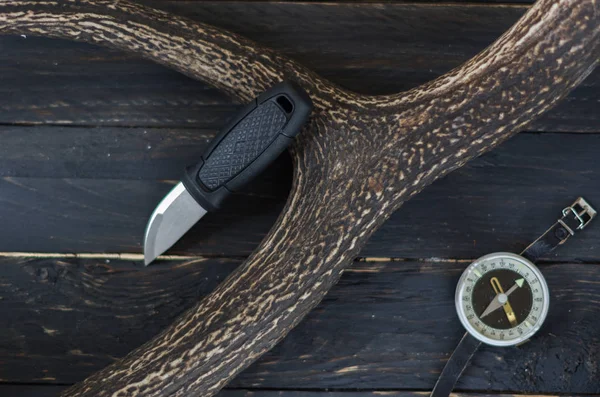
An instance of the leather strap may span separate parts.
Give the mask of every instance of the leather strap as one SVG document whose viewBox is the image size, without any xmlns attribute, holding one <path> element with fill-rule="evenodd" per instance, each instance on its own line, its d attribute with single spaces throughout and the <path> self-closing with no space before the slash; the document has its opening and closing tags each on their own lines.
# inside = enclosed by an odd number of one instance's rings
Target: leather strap
<svg viewBox="0 0 600 397">
<path fill-rule="evenodd" d="M 580 197 L 569 207 L 563 209 L 561 218 L 542 235 L 525 249 L 520 255 L 534 262 L 539 258 L 549 253 L 562 244 L 578 231 L 583 229 L 595 216 L 596 212 L 584 199 Z M 455 349 L 443 370 L 431 394 L 431 397 L 448 397 L 452 391 L 456 383 L 474 355 L 481 343 L 478 339 L 466 333 L 461 340 Z"/>
<path fill-rule="evenodd" d="M 458 380 L 482 342 L 472 336 L 467 332 L 462 338 L 443 370 L 431 394 L 431 397 L 448 397 L 454 388 L 455 385 Z"/>
<path fill-rule="evenodd" d="M 563 216 L 542 235 L 524 250 L 521 255 L 532 262 L 536 262 L 540 258 L 548 254 L 566 241 L 577 232 L 586 226 L 596 214 L 592 207 L 582 198 L 578 198 L 572 206 L 568 207 L 563 210 Z"/>
</svg>

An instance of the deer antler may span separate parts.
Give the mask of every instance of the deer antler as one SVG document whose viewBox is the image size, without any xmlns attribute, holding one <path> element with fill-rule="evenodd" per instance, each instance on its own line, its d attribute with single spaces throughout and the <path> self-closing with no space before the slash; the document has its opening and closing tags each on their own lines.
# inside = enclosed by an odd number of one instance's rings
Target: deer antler
<svg viewBox="0 0 600 397">
<path fill-rule="evenodd" d="M 281 340 L 327 293 L 373 233 L 400 205 L 428 184 L 505 140 L 562 98 L 594 69 L 600 54 L 600 8 L 595 0 L 542 0 L 494 44 L 462 66 L 428 84 L 402 94 L 374 97 L 362 96 L 336 87 L 298 64 L 238 36 L 220 30 L 125 1 L 4 1 L 0 6 L 0 32 L 39 35 L 84 41 L 131 51 L 219 87 L 240 100 L 248 100 L 281 79 L 293 79 L 308 91 L 316 106 L 309 126 L 301 135 L 293 151 L 295 164 L 294 184 L 285 209 L 256 252 L 210 295 L 197 304 L 157 337 L 110 366 L 68 390 L 65 396 L 162 396 L 213 395 L 233 377 Z"/>
</svg>

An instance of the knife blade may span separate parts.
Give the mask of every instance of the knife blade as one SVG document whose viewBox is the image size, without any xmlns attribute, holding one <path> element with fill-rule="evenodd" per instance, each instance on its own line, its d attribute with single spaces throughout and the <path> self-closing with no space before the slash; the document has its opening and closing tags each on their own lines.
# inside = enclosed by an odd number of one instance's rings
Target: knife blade
<svg viewBox="0 0 600 397">
<path fill-rule="evenodd" d="M 289 146 L 307 121 L 312 109 L 312 102 L 304 90 L 296 84 L 286 81 L 272 87 L 242 109 L 238 115 L 224 128 L 211 143 L 197 164 L 186 168 L 183 178 L 163 199 L 156 208 L 149 219 L 144 238 L 144 264 L 148 265 L 173 245 L 207 213 L 218 210 L 223 202 L 230 194 L 239 190 L 257 176 Z"/>
</svg>

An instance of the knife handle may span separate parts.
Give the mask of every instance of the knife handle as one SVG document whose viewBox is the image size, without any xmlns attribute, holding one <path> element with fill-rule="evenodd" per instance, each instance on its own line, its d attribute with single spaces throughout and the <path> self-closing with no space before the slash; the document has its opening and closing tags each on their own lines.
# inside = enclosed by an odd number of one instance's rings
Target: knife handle
<svg viewBox="0 0 600 397">
<path fill-rule="evenodd" d="M 307 121 L 312 109 L 312 102 L 304 90 L 295 84 L 286 81 L 275 85 L 248 104 L 217 136 L 211 143 L 199 162 L 195 165 L 187 168 L 182 181 L 187 190 L 205 210 L 210 211 L 218 209 L 225 198 L 248 183 L 258 175 L 288 147 Z"/>
</svg>

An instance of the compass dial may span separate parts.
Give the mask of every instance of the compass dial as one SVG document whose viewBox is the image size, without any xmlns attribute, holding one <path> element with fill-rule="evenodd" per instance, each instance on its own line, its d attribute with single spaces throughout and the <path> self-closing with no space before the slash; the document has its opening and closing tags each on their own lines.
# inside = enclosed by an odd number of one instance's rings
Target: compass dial
<svg viewBox="0 0 600 397">
<path fill-rule="evenodd" d="M 493 253 L 480 258 L 471 264 L 462 275 L 457 287 L 456 296 L 456 307 L 461 322 L 470 334 L 485 343 L 497 346 L 515 345 L 527 340 L 540 328 L 547 315 L 549 304 L 548 288 L 545 279 L 536 266 L 523 257 L 510 253 Z"/>
</svg>

